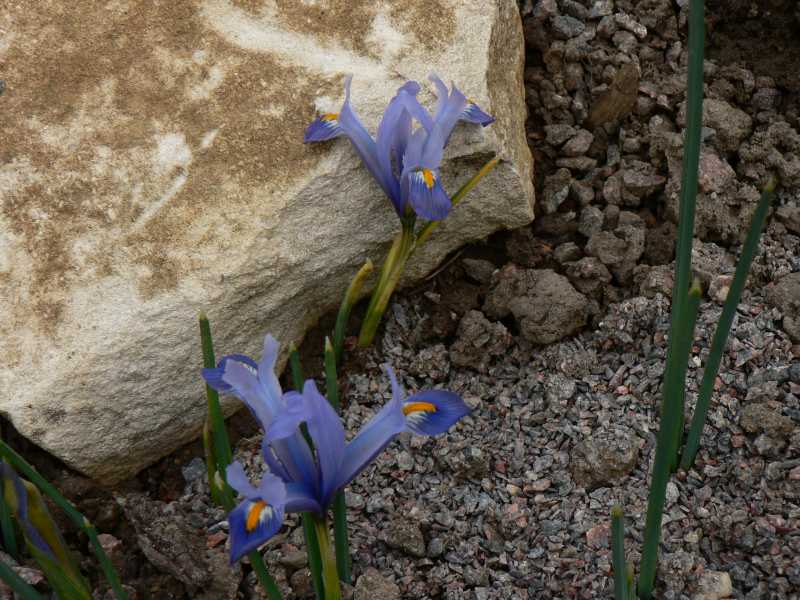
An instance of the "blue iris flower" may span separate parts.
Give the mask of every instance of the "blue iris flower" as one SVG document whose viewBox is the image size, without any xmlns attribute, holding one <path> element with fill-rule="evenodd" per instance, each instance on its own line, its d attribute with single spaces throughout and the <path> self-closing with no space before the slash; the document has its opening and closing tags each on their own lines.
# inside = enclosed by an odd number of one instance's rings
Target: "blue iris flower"
<svg viewBox="0 0 800 600">
<path fill-rule="evenodd" d="M 350 98 L 351 76 L 345 78 L 345 100 L 340 112 L 323 114 L 308 126 L 305 133 L 305 142 L 320 142 L 344 135 L 349 138 L 366 167 L 391 201 L 399 217 L 403 220 L 411 211 L 432 222 L 445 218 L 451 207 L 450 199 L 442 185 L 439 171 L 444 149 L 457 122 L 461 120 L 486 126 L 494 122 L 494 118 L 486 113 L 475 103 L 467 98 L 453 85 L 451 91 L 434 73 L 428 77 L 435 85 L 438 102 L 433 116 L 420 104 L 416 97 L 421 88 L 417 82 L 410 81 L 401 86 L 385 110 L 374 140 L 351 107 Z"/>
<path fill-rule="evenodd" d="M 257 487 L 249 481 L 240 462 L 232 462 L 227 471 L 227 481 L 244 499 L 229 515 L 231 538 L 231 563 L 257 548 L 278 532 L 287 512 L 312 512 L 323 518 L 336 494 L 355 478 L 402 430 L 432 436 L 444 432 L 470 411 L 457 394 L 442 390 L 429 390 L 405 397 L 390 366 L 384 367 L 392 384 L 392 398 L 361 430 L 350 442 L 345 442 L 345 432 L 340 419 L 329 403 L 318 391 L 312 379 L 306 382 L 302 392 L 282 392 L 275 371 L 279 345 L 269 334 L 265 339 L 262 360 L 258 362 L 241 355 L 224 356 L 216 368 L 202 370 L 207 384 L 219 391 L 233 394 L 247 405 L 265 432 L 261 453 L 268 468 Z M 306 423 L 315 451 L 308 446 L 299 428 L 302 423 Z"/>
</svg>

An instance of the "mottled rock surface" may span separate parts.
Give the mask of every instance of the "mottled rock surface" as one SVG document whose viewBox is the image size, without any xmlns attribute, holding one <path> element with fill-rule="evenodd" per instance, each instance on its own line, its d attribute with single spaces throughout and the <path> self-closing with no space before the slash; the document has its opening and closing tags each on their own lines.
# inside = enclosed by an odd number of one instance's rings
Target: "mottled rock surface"
<svg viewBox="0 0 800 600">
<path fill-rule="evenodd" d="M 196 327 L 197 311 L 209 312 L 219 352 L 256 352 L 266 330 L 284 342 L 297 341 L 322 313 L 336 305 L 347 282 L 366 258 L 380 259 L 398 226 L 394 212 L 345 139 L 310 148 L 302 144 L 303 129 L 318 111 L 336 110 L 341 105 L 343 75 L 354 73 L 353 102 L 373 132 L 386 103 L 407 77 L 423 81 L 431 70 L 453 81 L 498 119 L 491 127 L 458 126 L 449 145 L 442 173 L 447 189 L 455 190 L 495 153 L 506 160 L 459 206 L 414 262 L 409 281 L 430 271 L 448 251 L 499 229 L 523 225 L 532 219 L 531 157 L 525 141 L 522 75 L 524 48 L 519 13 L 513 0 L 339 3 L 329 11 L 322 4 L 187 0 L 156 3 L 137 0 L 109 2 L 46 0 L 7 5 L 0 15 L 0 52 L 5 90 L 0 99 L 0 205 L 0 308 L 6 367 L 0 375 L 0 409 L 20 432 L 70 465 L 103 481 L 120 480 L 197 435 L 203 421 L 204 405 Z M 426 88 L 421 100 L 432 106 L 433 94 Z"/>
</svg>

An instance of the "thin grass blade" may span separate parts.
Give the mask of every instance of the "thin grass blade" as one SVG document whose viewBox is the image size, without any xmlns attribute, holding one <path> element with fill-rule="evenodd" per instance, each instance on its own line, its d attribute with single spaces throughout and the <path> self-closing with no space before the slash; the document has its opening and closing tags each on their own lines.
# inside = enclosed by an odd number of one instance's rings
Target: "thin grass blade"
<svg viewBox="0 0 800 600">
<path fill-rule="evenodd" d="M 614 578 L 615 600 L 628 600 L 628 591 L 627 576 L 624 543 L 624 518 L 622 506 L 616 505 L 611 509 L 612 527 L 612 559 L 614 574 Z"/>
<path fill-rule="evenodd" d="M 681 462 L 681 468 L 687 471 L 691 468 L 698 450 L 708 411 L 723 353 L 750 269 L 757 250 L 761 234 L 774 196 L 774 191 L 777 183 L 773 178 L 764 189 L 760 200 L 751 222 L 725 303 L 713 337 L 710 351 L 699 390 L 696 405 Z"/>
</svg>

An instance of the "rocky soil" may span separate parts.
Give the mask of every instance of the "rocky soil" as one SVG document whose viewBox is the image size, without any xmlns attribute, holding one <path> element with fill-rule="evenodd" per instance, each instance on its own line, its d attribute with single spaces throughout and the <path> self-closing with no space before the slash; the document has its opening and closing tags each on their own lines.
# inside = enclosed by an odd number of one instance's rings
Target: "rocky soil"
<svg viewBox="0 0 800 600">
<path fill-rule="evenodd" d="M 391 361 L 408 390 L 443 386 L 460 392 L 474 411 L 457 428 L 435 440 L 402 436 L 348 490 L 356 584 L 347 594 L 359 598 L 542 599 L 611 597 L 609 509 L 621 501 L 628 517 L 628 553 L 638 563 L 666 349 L 684 122 L 687 0 L 539 0 L 520 2 L 529 50 L 525 77 L 529 110 L 528 137 L 537 162 L 538 216 L 534 224 L 461 251 L 428 284 L 399 294 L 390 310 L 382 339 L 375 350 L 349 353 L 342 378 L 347 431 L 354 432 L 390 395 L 378 365 Z M 800 598 L 800 80 L 800 17 L 796 1 L 709 2 L 705 124 L 693 263 L 705 291 L 689 370 L 689 412 L 746 226 L 766 176 L 779 175 L 781 188 L 726 350 L 697 464 L 669 484 L 657 597 L 672 599 L 745 599 Z M 210 506 L 200 447 L 195 443 L 110 493 L 38 456 L 37 463 L 106 533 L 102 539 L 137 598 L 259 598 L 249 566 L 227 568 L 225 514 Z M 290 517 L 283 532 L 265 548 L 267 559 L 289 598 L 306 598 L 311 590 L 297 519 Z M 233 419 L 239 457 L 259 472 L 259 436 L 246 414 Z M 325 324 L 306 341 L 305 354 L 316 353 Z M 71 533 L 75 548 L 86 548 L 85 540 Z M 84 556 L 85 567 L 97 576 L 91 558 Z M 33 581 L 38 572 L 20 567 Z"/>
</svg>

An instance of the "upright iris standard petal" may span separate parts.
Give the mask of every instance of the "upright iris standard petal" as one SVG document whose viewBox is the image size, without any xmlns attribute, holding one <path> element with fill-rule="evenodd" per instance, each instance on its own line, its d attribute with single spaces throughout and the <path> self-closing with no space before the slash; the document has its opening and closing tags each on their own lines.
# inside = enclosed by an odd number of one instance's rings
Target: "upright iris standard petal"
<svg viewBox="0 0 800 600">
<path fill-rule="evenodd" d="M 292 425 L 296 428 L 300 422 L 305 422 L 316 449 L 319 468 L 320 492 L 321 504 L 326 505 L 337 489 L 337 478 L 343 459 L 345 444 L 345 433 L 340 419 L 327 400 L 319 393 L 312 379 L 305 382 L 303 393 L 303 407 L 301 412 L 286 412 L 278 417 L 266 436 L 286 434 Z"/>
<path fill-rule="evenodd" d="M 215 368 L 206 368 L 202 369 L 202 375 L 208 385 L 214 389 L 221 393 L 236 393 L 230 384 L 223 381 L 223 376 L 226 365 L 228 361 L 237 361 L 242 363 L 248 367 L 254 372 L 258 370 L 258 365 L 254 360 L 247 356 L 239 354 L 226 355 L 220 360 Z"/>
<path fill-rule="evenodd" d="M 439 221 L 446 217 L 451 207 L 451 201 L 443 187 L 438 172 L 421 167 L 408 173 L 408 194 L 410 203 L 416 214 L 430 221 Z"/>
<path fill-rule="evenodd" d="M 395 200 L 394 192 L 395 192 L 393 173 L 384 171 L 378 156 L 377 145 L 353 110 L 350 104 L 350 90 L 352 77 L 348 76 L 345 81 L 345 101 L 339 116 L 339 124 L 345 134 L 349 138 L 364 164 L 389 198 Z"/>
<path fill-rule="evenodd" d="M 248 499 L 254 499 L 258 498 L 258 490 L 254 487 L 245 473 L 244 469 L 239 461 L 234 461 L 226 468 L 226 475 L 227 483 L 242 496 Z"/>
<path fill-rule="evenodd" d="M 282 400 L 282 391 L 275 370 L 278 358 L 279 350 L 279 344 L 275 338 L 271 335 L 267 334 L 264 339 L 261 362 L 260 360 L 257 370 L 258 379 L 261 385 L 265 395 L 269 398 L 271 406 L 277 410 L 283 405 Z"/>
<path fill-rule="evenodd" d="M 467 98 L 453 85 L 447 100 L 437 113 L 433 127 L 424 144 L 420 165 L 431 169 L 438 169 L 442 159 L 443 151 L 453 129 L 460 118 L 467 104 Z M 435 81 L 439 78 L 432 74 L 431 79 Z"/>
<path fill-rule="evenodd" d="M 344 132 L 339 124 L 339 117 L 338 113 L 324 113 L 312 122 L 307 128 L 304 135 L 304 143 L 326 141 L 341 136 Z"/>
<path fill-rule="evenodd" d="M 403 402 L 402 410 L 405 417 L 408 430 L 420 435 L 434 436 L 445 432 L 460 419 L 470 413 L 469 409 L 460 397 L 455 393 L 443 390 L 428 390 L 412 395 Z"/>
</svg>

